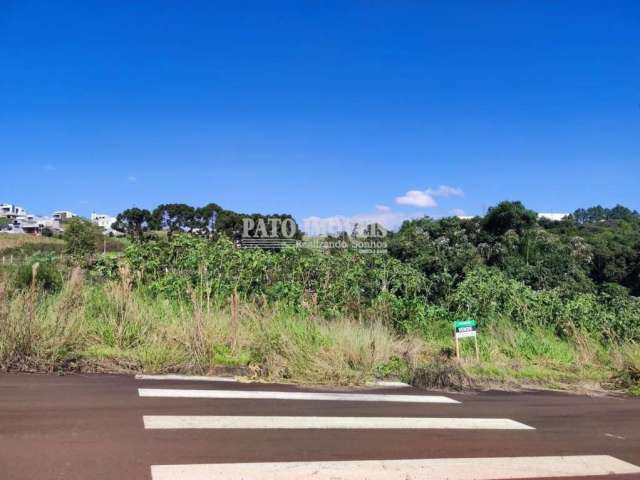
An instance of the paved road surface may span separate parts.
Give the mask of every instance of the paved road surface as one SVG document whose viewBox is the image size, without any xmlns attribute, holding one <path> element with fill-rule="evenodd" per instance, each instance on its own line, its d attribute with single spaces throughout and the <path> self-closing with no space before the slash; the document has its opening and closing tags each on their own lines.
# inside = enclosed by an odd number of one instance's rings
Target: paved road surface
<svg viewBox="0 0 640 480">
<path fill-rule="evenodd" d="M 548 393 L 509 394 L 500 392 L 460 395 L 445 395 L 406 388 L 330 392 L 296 388 L 291 386 L 169 380 L 140 380 L 123 376 L 76 376 L 0 375 L 0 480 L 138 480 L 305 480 L 405 480 L 537 478 L 584 478 L 588 475 L 603 475 L 589 478 L 640 479 L 640 399 L 594 398 Z"/>
</svg>

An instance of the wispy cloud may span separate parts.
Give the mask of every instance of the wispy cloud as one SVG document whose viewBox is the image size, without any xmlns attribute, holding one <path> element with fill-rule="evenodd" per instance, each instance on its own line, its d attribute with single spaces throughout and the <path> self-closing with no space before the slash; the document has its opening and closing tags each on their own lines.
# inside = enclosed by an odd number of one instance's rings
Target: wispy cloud
<svg viewBox="0 0 640 480">
<path fill-rule="evenodd" d="M 128 183 L 136 183 L 137 181 L 137 177 L 132 175 L 129 175 L 126 180 L 127 180 Z"/>
<path fill-rule="evenodd" d="M 459 216 L 466 216 L 466 214 L 464 210 L 459 208 L 455 208 L 450 211 L 450 212 L 452 215 Z"/>
<path fill-rule="evenodd" d="M 427 208 L 437 207 L 437 203 L 434 199 L 431 194 L 426 191 L 410 190 L 403 195 L 395 198 L 395 202 L 400 205 L 406 205 L 418 207 Z"/>
<path fill-rule="evenodd" d="M 48 163 L 43 166 L 43 170 L 47 172 L 52 172 L 56 170 L 56 168 L 53 164 L 49 163 Z"/>
<path fill-rule="evenodd" d="M 403 195 L 395 198 L 395 202 L 400 205 L 405 205 L 423 208 L 430 208 L 437 207 L 438 204 L 434 197 L 441 197 L 464 196 L 464 192 L 461 188 L 445 185 L 441 185 L 436 188 L 429 188 L 423 191 L 419 190 L 409 190 Z"/>
<path fill-rule="evenodd" d="M 426 190 L 425 194 L 426 193 L 432 196 L 437 197 L 464 196 L 463 189 L 457 187 L 453 187 L 445 185 L 441 185 L 435 189 L 430 188 Z"/>
<path fill-rule="evenodd" d="M 390 212 L 391 210 L 392 209 L 388 206 L 379 204 L 375 206 L 375 207 L 378 212 Z"/>
</svg>

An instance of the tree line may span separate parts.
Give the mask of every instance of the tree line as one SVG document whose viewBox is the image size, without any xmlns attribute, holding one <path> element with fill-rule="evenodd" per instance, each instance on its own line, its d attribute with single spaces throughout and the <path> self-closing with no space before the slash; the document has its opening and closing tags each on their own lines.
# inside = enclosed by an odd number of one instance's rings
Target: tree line
<svg viewBox="0 0 640 480">
<path fill-rule="evenodd" d="M 502 202 L 488 210 L 486 216 L 463 220 L 453 217 L 435 220 L 427 217 L 406 222 L 389 240 L 389 251 L 392 256 L 410 264 L 427 275 L 433 283 L 435 296 L 445 297 L 475 266 L 482 265 L 499 269 L 509 278 L 522 282 L 536 290 L 559 289 L 565 292 L 592 292 L 600 288 L 621 288 L 636 296 L 640 295 L 640 213 L 619 205 L 610 209 L 598 206 L 587 209 L 579 209 L 561 221 L 538 219 L 537 214 L 519 202 Z"/>
<path fill-rule="evenodd" d="M 177 232 L 189 233 L 210 238 L 217 238 L 221 236 L 234 240 L 240 237 L 244 228 L 248 229 L 249 233 L 253 234 L 259 225 L 266 225 L 268 235 L 279 237 L 283 234 L 273 222 L 267 221 L 269 219 L 276 219 L 280 222 L 285 221 L 292 222 L 296 233 L 294 238 L 300 238 L 301 234 L 294 218 L 288 214 L 281 214 L 265 215 L 256 213 L 252 214 L 244 214 L 225 209 L 214 203 L 210 203 L 202 207 L 195 207 L 181 203 L 162 204 L 151 210 L 143 209 L 134 207 L 126 210 L 117 215 L 113 228 L 128 235 L 135 240 L 143 240 L 151 232 L 161 230 L 166 231 L 170 239 Z M 251 220 L 245 225 L 245 220 Z"/>
<path fill-rule="evenodd" d="M 435 219 L 428 217 L 404 222 L 398 232 L 389 232 L 387 243 L 389 255 L 411 266 L 426 275 L 431 285 L 430 291 L 434 301 L 444 298 L 464 279 L 466 273 L 481 265 L 498 269 L 509 278 L 522 282 L 535 290 L 560 289 L 569 292 L 591 292 L 606 286 L 619 287 L 636 296 L 640 296 L 640 213 L 620 205 L 610 208 L 598 206 L 578 210 L 561 221 L 538 219 L 537 214 L 518 201 L 504 201 L 489 209 L 484 217 L 465 219 L 454 217 Z M 294 222 L 298 240 L 302 235 L 291 214 L 244 214 L 225 209 L 214 203 L 199 207 L 175 203 L 160 205 L 152 210 L 132 208 L 120 213 L 113 227 L 137 240 L 154 238 L 154 231 L 165 230 L 170 240 L 175 233 L 187 233 L 213 239 L 224 237 L 237 241 L 242 233 L 244 220 L 250 219 L 253 230 L 260 219 L 277 218 Z"/>
</svg>

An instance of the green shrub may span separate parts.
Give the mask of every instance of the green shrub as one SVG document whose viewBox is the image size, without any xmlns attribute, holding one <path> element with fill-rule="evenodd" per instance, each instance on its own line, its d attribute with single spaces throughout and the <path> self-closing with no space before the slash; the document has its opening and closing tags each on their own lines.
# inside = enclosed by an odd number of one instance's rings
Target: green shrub
<svg viewBox="0 0 640 480">
<path fill-rule="evenodd" d="M 515 324 L 526 325 L 529 321 L 529 308 L 535 301 L 535 292 L 521 282 L 509 279 L 497 269 L 483 267 L 479 267 L 468 274 L 465 279 L 458 287 L 451 297 L 450 301 L 452 309 L 458 313 L 482 321 L 487 321 L 499 315 L 510 317 Z"/>
<path fill-rule="evenodd" d="M 570 339 L 583 330 L 603 341 L 611 342 L 640 341 L 640 300 L 629 295 L 625 289 L 612 288 L 598 293 L 578 293 L 571 296 L 564 296 L 564 292 L 559 289 L 545 290 L 537 292 L 520 282 L 508 278 L 498 270 L 481 267 L 469 273 L 451 297 L 452 310 L 486 322 L 499 317 L 507 318 L 516 325 L 531 329 L 537 326 L 547 326 L 555 330 L 557 334 Z"/>
<path fill-rule="evenodd" d="M 74 217 L 65 223 L 63 237 L 66 243 L 66 253 L 76 256 L 85 256 L 96 252 L 98 243 L 102 238 L 102 233 L 98 226 L 78 217 Z"/>
<path fill-rule="evenodd" d="M 43 257 L 36 257 L 18 266 L 15 270 L 13 283 L 16 288 L 21 289 L 30 289 L 33 283 L 33 272 L 36 271 L 35 286 L 39 289 L 48 292 L 57 292 L 62 288 L 63 282 L 63 276 L 51 258 Z"/>
<path fill-rule="evenodd" d="M 269 301 L 307 307 L 321 312 L 328 317 L 344 314 L 358 316 L 374 305 L 380 296 L 388 296 L 391 300 L 400 298 L 408 303 L 400 310 L 421 308 L 418 301 L 428 290 L 427 281 L 421 273 L 393 258 L 383 255 L 365 255 L 350 251 L 340 252 L 330 255 L 321 252 L 297 248 L 274 252 L 257 249 L 238 249 L 228 240 L 224 238 L 212 241 L 187 235 L 175 235 L 172 240 L 132 244 L 126 250 L 125 257 L 132 271 L 139 272 L 139 282 L 152 286 L 152 291 L 162 295 L 169 295 L 173 292 L 183 292 L 185 288 L 206 288 L 215 298 L 226 300 L 235 291 L 243 298 L 252 300 L 265 298 Z"/>
</svg>

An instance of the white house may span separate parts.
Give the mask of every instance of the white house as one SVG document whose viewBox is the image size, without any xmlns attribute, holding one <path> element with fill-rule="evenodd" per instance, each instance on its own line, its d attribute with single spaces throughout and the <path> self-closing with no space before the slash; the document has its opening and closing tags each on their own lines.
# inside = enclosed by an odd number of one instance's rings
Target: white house
<svg viewBox="0 0 640 480">
<path fill-rule="evenodd" d="M 52 216 L 54 220 L 59 221 L 64 221 L 72 218 L 76 216 L 73 212 L 69 211 L 55 211 Z"/>
<path fill-rule="evenodd" d="M 571 214 L 567 213 L 538 213 L 538 219 L 544 219 L 554 221 L 560 221 L 566 218 Z"/>
<path fill-rule="evenodd" d="M 90 218 L 92 223 L 106 230 L 110 230 L 112 226 L 116 221 L 116 217 L 111 216 L 107 214 L 102 214 L 92 213 Z"/>
<path fill-rule="evenodd" d="M 0 217 L 9 218 L 13 218 L 13 219 L 24 216 L 26 215 L 26 211 L 24 208 L 17 206 L 13 204 L 0 204 Z"/>
</svg>

